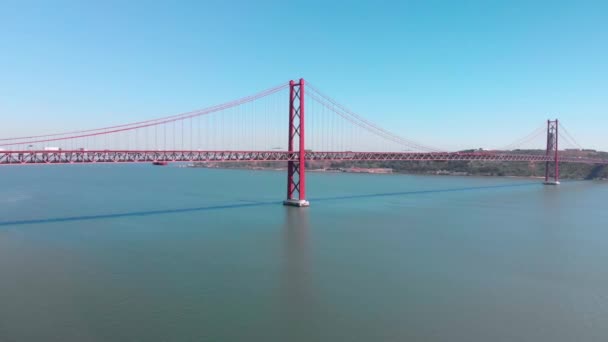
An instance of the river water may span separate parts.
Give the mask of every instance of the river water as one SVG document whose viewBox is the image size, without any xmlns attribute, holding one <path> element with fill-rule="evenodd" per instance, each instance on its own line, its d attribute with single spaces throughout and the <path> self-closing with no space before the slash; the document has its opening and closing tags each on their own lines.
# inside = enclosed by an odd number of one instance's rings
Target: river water
<svg viewBox="0 0 608 342">
<path fill-rule="evenodd" d="M 608 337 L 608 182 L 570 182 L 556 188 L 528 179 L 308 173 L 310 209 L 287 208 L 279 205 L 285 194 L 285 172 L 268 171 L 196 169 L 142 165 L 4 167 L 0 169 L 0 341 L 536 341 L 606 341 Z"/>
</svg>

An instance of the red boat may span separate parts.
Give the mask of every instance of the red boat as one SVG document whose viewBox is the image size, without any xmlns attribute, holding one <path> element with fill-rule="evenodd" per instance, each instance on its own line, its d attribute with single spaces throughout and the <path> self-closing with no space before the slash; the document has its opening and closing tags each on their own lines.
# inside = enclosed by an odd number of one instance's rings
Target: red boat
<svg viewBox="0 0 608 342">
<path fill-rule="evenodd" d="M 168 163 L 167 161 L 155 161 L 154 160 L 153 165 L 161 166 L 165 166 L 169 164 Z"/>
</svg>

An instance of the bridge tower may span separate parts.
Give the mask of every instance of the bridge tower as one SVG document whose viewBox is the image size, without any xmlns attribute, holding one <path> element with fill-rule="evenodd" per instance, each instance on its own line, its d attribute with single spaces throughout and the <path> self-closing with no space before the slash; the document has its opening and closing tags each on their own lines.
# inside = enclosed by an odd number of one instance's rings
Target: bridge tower
<svg viewBox="0 0 608 342">
<path fill-rule="evenodd" d="M 554 120 L 547 120 L 547 135 L 546 156 L 550 158 L 553 157 L 553 161 L 546 161 L 545 166 L 545 178 L 544 185 L 559 185 L 559 166 L 558 143 L 559 138 L 558 129 L 559 125 L 558 118 Z"/>
<path fill-rule="evenodd" d="M 305 106 L 304 102 L 305 90 L 305 80 L 300 78 L 299 82 L 290 81 L 289 114 L 288 164 L 287 177 L 287 198 L 282 204 L 299 207 L 306 207 L 310 204 L 306 199 L 306 183 L 305 156 L 306 152 L 305 147 Z M 297 191 L 297 199 L 295 194 Z"/>
</svg>

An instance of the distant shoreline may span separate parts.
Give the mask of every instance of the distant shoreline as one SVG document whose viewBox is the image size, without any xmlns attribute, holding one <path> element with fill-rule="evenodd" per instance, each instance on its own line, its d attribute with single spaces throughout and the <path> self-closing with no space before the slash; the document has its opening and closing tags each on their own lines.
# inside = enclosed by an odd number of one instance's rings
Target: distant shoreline
<svg viewBox="0 0 608 342">
<path fill-rule="evenodd" d="M 389 174 L 424 175 L 453 176 L 490 177 L 506 177 L 526 179 L 544 179 L 545 173 L 545 163 L 522 161 L 516 162 L 494 161 L 423 161 L 392 161 L 374 160 L 360 161 L 344 160 L 340 161 L 324 160 L 307 162 L 307 169 L 311 172 L 344 173 Z M 562 179 L 581 180 L 608 180 L 608 165 L 583 164 L 579 163 L 560 163 L 560 174 Z M 195 163 L 190 167 L 219 168 L 227 169 L 234 168 L 257 170 L 286 170 L 285 162 L 254 161 L 237 164 L 232 163 L 226 164 L 215 162 Z M 591 158 L 608 159 L 608 153 L 594 150 L 565 150 L 564 156 L 572 158 Z M 527 155 L 536 155 L 545 153 L 541 150 L 515 150 L 516 153 Z M 474 152 L 478 150 L 466 150 L 460 152 Z M 497 151 L 501 153 L 505 151 Z"/>
<path fill-rule="evenodd" d="M 544 177 L 540 176 L 496 175 L 473 174 L 464 172 L 451 172 L 447 171 L 443 172 L 432 172 L 430 171 L 426 173 L 408 172 L 399 172 L 392 169 L 382 168 L 317 168 L 313 169 L 307 169 L 308 172 L 323 173 L 343 173 L 362 174 L 385 175 L 408 175 L 431 176 L 445 176 L 468 177 L 495 177 L 506 178 L 529 179 L 544 179 Z M 287 171 L 287 167 L 273 167 L 251 166 L 226 167 L 225 165 L 217 164 L 210 166 L 206 166 L 191 164 L 182 167 L 189 168 L 216 169 L 229 170 L 242 170 L 265 171 Z M 601 178 L 595 180 L 607 180 L 602 178 Z"/>
</svg>

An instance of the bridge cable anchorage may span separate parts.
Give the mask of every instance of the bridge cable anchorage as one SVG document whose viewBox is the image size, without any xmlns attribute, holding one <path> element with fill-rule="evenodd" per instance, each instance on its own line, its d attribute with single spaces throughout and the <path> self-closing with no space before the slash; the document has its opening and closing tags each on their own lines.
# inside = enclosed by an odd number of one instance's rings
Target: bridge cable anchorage
<svg viewBox="0 0 608 342">
<path fill-rule="evenodd" d="M 346 115 L 351 116 L 354 120 L 359 122 L 373 130 L 386 136 L 389 136 L 395 139 L 400 140 L 406 145 L 412 146 L 417 148 L 423 151 L 430 151 L 439 152 L 443 150 L 421 144 L 420 144 L 412 140 L 407 139 L 397 135 L 373 123 L 361 116 L 355 113 L 344 106 L 332 98 L 325 94 L 316 87 L 308 83 L 308 87 L 317 95 L 322 98 L 329 103 L 333 105 L 333 107 L 327 107 L 335 112 L 340 111 Z"/>
<path fill-rule="evenodd" d="M 310 93 L 312 98 L 333 112 L 359 126 L 364 128 L 377 135 L 410 147 L 413 147 L 419 150 L 434 151 L 438 151 L 438 149 L 424 146 L 415 142 L 398 136 L 386 130 L 381 128 L 358 115 L 349 110 L 315 88 L 311 87 L 314 93 Z"/>
<path fill-rule="evenodd" d="M 347 134 L 351 147 L 355 139 L 355 132 L 358 134 L 364 130 L 382 138 L 396 143 L 401 146 L 414 147 L 420 150 L 424 150 L 424 148 L 419 146 L 415 146 L 411 143 L 405 142 L 401 139 L 393 135 L 391 135 L 375 130 L 369 126 L 341 111 L 332 104 L 320 98 L 314 94 L 310 92 L 309 97 L 321 105 L 321 106 L 356 126 L 349 126 L 346 128 L 339 124 L 337 130 L 339 135 L 342 139 L 339 149 L 344 150 L 345 145 L 343 134 Z M 333 129 L 333 123 L 332 126 L 332 131 L 336 129 Z"/>
<path fill-rule="evenodd" d="M 560 153 L 564 152 L 565 153 L 567 149 L 572 149 L 579 150 L 582 149 L 578 146 L 577 146 L 575 142 L 571 140 L 572 139 L 566 136 L 566 135 L 562 133 L 562 127 L 560 126 L 559 138 L 560 140 L 560 146 L 562 149 Z"/>
<path fill-rule="evenodd" d="M 521 149 L 524 145 L 528 144 L 538 138 L 546 136 L 546 126 L 543 125 L 535 129 L 535 130 L 523 137 L 518 139 L 511 143 L 502 147 L 498 148 L 498 150 L 510 150 Z M 535 148 L 541 148 L 540 145 Z"/>
<path fill-rule="evenodd" d="M 382 138 L 396 143 L 400 145 L 404 145 L 404 142 L 400 139 L 396 137 L 388 135 L 382 132 L 379 132 L 373 129 L 341 111 L 338 110 L 332 106 L 332 105 L 321 99 L 312 93 L 307 96 L 312 99 L 333 113 L 362 129 L 373 134 Z M 340 138 L 338 144 L 338 148 L 335 150 L 347 150 L 346 146 L 349 146 L 344 142 L 345 136 L 344 138 L 345 127 L 342 125 L 336 125 L 335 120 L 332 124 L 332 136 L 337 136 Z M 404 146 L 411 147 L 413 146 L 408 144 Z"/>
<path fill-rule="evenodd" d="M 578 143 L 576 139 L 571 135 L 561 122 L 559 123 L 560 133 L 560 134 L 563 133 L 562 138 L 564 138 L 575 147 L 581 150 L 583 149 L 582 145 Z"/>
</svg>

